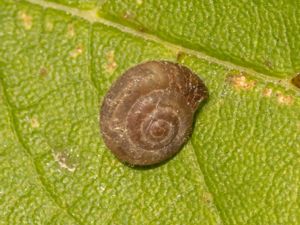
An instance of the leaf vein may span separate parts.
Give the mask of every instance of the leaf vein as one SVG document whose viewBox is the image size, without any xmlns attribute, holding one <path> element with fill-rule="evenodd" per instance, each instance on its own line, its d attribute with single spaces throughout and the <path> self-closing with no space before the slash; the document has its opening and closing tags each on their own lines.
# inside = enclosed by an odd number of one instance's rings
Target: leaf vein
<svg viewBox="0 0 300 225">
<path fill-rule="evenodd" d="M 265 72 L 263 73 L 258 71 L 254 68 L 243 66 L 230 61 L 217 58 L 217 56 L 213 56 L 201 51 L 175 44 L 156 35 L 141 31 L 135 29 L 107 19 L 100 17 L 97 13 L 97 9 L 87 10 L 81 10 L 69 6 L 65 6 L 57 3 L 37 0 L 25 0 L 29 3 L 33 4 L 38 5 L 44 8 L 49 8 L 64 12 L 76 17 L 83 18 L 83 19 L 92 23 L 99 23 L 137 37 L 160 44 L 170 49 L 176 50 L 181 52 L 185 52 L 190 55 L 193 55 L 200 59 L 202 59 L 214 64 L 221 65 L 229 69 L 241 71 L 254 76 L 261 79 L 266 80 L 279 86 L 283 86 L 287 89 L 295 90 L 298 94 L 299 93 L 298 89 L 292 85 L 289 81 L 283 82 L 281 78 L 273 77 L 269 73 Z"/>
<path fill-rule="evenodd" d="M 40 182 L 42 188 L 48 196 L 51 200 L 52 199 L 56 206 L 64 212 L 78 224 L 82 224 L 74 215 L 70 213 L 68 208 L 67 207 L 63 207 L 60 201 L 59 200 L 51 190 L 47 187 L 45 179 L 43 177 L 42 173 L 39 169 L 37 163 L 32 154 L 30 151 L 30 149 L 26 144 L 22 137 L 18 128 L 18 123 L 17 118 L 14 112 L 12 103 L 9 100 L 8 94 L 6 89 L 5 86 L 3 79 L 0 78 L 0 85 L 2 86 L 3 92 L 4 101 L 6 102 L 8 107 L 12 125 L 12 128 L 14 132 L 16 138 L 19 143 L 24 150 L 24 151 L 32 162 L 32 166 L 34 170 L 37 175 L 38 179 Z"/>
<path fill-rule="evenodd" d="M 190 145 L 197 163 L 196 163 L 198 167 L 200 172 L 201 172 L 204 182 L 204 184 L 209 193 L 212 195 L 212 205 L 214 205 L 216 210 L 216 212 L 220 219 L 221 224 L 225 224 L 225 219 L 222 214 L 220 208 L 216 202 L 214 197 L 215 197 L 208 184 L 206 176 L 204 176 L 203 169 L 201 166 L 201 164 L 194 147 L 192 141 L 190 141 Z"/>
</svg>

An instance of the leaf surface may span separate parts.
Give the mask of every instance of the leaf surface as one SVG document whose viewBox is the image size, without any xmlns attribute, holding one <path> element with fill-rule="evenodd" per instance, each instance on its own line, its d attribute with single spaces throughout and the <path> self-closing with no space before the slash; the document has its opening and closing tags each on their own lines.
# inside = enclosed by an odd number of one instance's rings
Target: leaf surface
<svg viewBox="0 0 300 225">
<path fill-rule="evenodd" d="M 184 1 L 79 1 L 58 0 L 51 2 L 36 0 L 15 2 L 0 0 L 0 185 L 0 223 L 7 224 L 217 224 L 298 224 L 300 220 L 298 191 L 300 174 L 299 157 L 300 139 L 299 90 L 290 84 L 290 79 L 299 70 L 300 54 L 295 49 L 299 45 L 297 9 L 292 2 L 258 2 L 254 3 L 240 2 L 234 4 L 224 1 L 202 4 L 191 0 L 188 6 Z M 101 100 L 114 80 L 130 67 L 143 61 L 160 59 L 177 61 L 189 67 L 205 81 L 210 93 L 210 98 L 197 114 L 193 136 L 179 154 L 165 164 L 149 169 L 136 169 L 125 166 L 116 159 L 105 146 L 99 134 L 99 109 Z"/>
</svg>

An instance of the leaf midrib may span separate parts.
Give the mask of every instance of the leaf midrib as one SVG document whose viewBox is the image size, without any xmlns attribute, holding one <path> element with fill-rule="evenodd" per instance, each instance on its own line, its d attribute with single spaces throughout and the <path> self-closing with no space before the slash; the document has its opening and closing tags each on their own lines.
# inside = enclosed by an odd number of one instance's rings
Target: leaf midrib
<svg viewBox="0 0 300 225">
<path fill-rule="evenodd" d="M 172 43 L 160 37 L 146 32 L 142 32 L 131 27 L 126 26 L 122 24 L 103 18 L 98 15 L 98 9 L 86 10 L 78 9 L 73 7 L 62 5 L 57 3 L 38 0 L 25 0 L 26 2 L 37 5 L 47 8 L 53 9 L 67 13 L 73 16 L 79 17 L 83 19 L 92 23 L 100 23 L 107 26 L 146 40 L 154 42 L 173 50 L 175 52 L 183 52 L 201 59 L 214 64 L 220 65 L 231 70 L 237 70 L 246 74 L 250 74 L 257 79 L 266 81 L 266 82 L 275 84 L 276 86 L 280 86 L 288 90 L 295 90 L 295 95 L 300 96 L 299 89 L 290 83 L 290 79 L 285 79 L 273 77 L 271 73 L 264 73 L 260 72 L 253 68 L 239 65 L 233 62 L 220 59 L 216 56 L 212 56 L 198 50 L 181 46 L 177 44 Z"/>
</svg>

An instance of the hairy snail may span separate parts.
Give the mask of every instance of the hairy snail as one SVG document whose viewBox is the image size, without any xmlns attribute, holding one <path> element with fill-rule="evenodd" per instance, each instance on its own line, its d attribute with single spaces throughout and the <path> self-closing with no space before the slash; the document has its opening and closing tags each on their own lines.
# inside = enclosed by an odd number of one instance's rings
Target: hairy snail
<svg viewBox="0 0 300 225">
<path fill-rule="evenodd" d="M 150 61 L 135 66 L 126 71 L 112 86 L 106 95 L 102 104 L 100 115 L 100 124 L 102 136 L 105 143 L 118 159 L 132 165 L 150 165 L 159 163 L 170 158 L 179 151 L 191 134 L 194 114 L 201 102 L 208 97 L 208 90 L 200 78 L 187 68 L 179 64 L 166 61 Z"/>
</svg>

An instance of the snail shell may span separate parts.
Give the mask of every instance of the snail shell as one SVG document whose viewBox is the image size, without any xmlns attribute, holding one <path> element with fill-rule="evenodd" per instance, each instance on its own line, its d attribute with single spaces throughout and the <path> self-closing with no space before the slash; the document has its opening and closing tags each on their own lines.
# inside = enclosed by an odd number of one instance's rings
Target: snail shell
<svg viewBox="0 0 300 225">
<path fill-rule="evenodd" d="M 187 68 L 176 63 L 164 61 L 151 61 L 137 65 L 131 68 L 122 75 L 112 86 L 105 97 L 101 108 L 100 119 L 101 132 L 104 139 L 105 143 L 118 159 L 133 165 L 152 165 L 163 161 L 171 157 L 179 151 L 181 147 L 186 141 L 191 133 L 193 121 L 193 116 L 200 102 L 208 97 L 208 92 L 206 87 L 198 76 L 193 73 Z"/>
</svg>

